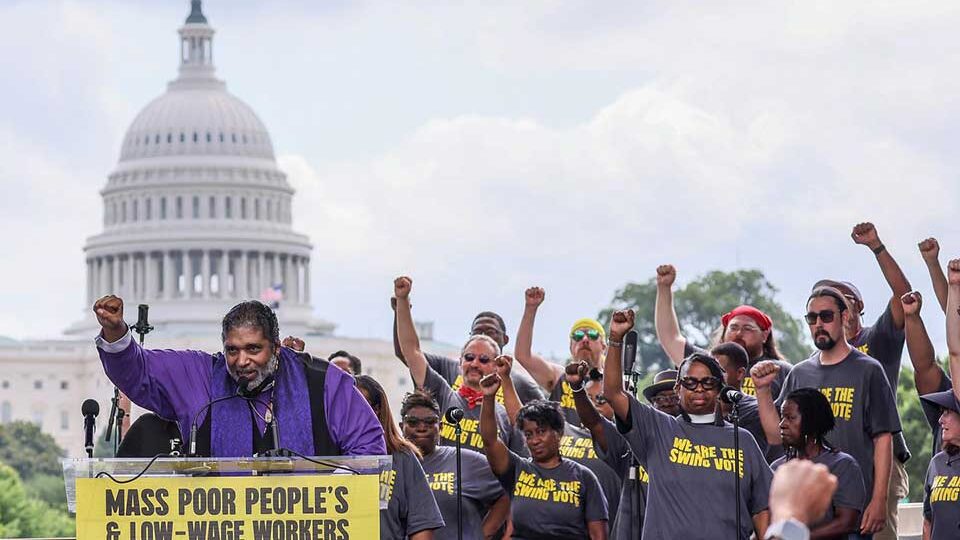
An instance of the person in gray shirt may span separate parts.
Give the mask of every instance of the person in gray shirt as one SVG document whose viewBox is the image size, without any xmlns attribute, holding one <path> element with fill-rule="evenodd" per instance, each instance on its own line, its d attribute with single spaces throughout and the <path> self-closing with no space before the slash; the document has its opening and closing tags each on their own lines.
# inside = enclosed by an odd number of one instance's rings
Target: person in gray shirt
<svg viewBox="0 0 960 540">
<path fill-rule="evenodd" d="M 714 347 L 710 353 L 719 363 L 725 374 L 724 382 L 727 387 L 743 393 L 742 383 L 748 371 L 749 361 L 747 352 L 742 346 L 735 342 L 726 342 Z M 737 410 L 739 418 L 738 424 L 752 434 L 769 464 L 783 455 L 782 447 L 778 446 L 770 447 L 766 439 L 759 416 L 757 401 L 753 395 L 745 393 L 737 405 Z M 734 405 L 721 401 L 721 411 L 729 422 Z"/>
<path fill-rule="evenodd" d="M 831 435 L 832 443 L 855 458 L 862 471 L 869 501 L 861 518 L 861 534 L 874 534 L 884 529 L 887 521 L 887 498 L 892 459 L 892 434 L 902 430 L 889 384 L 879 362 L 851 347 L 845 338 L 844 327 L 848 314 L 847 303 L 840 291 L 831 287 L 821 287 L 814 290 L 808 298 L 806 319 L 814 342 L 819 351 L 810 358 L 796 365 L 784 383 L 781 396 L 797 388 L 810 387 L 819 389 L 830 402 L 837 424 Z M 779 412 L 770 391 L 770 384 L 776 379 L 779 366 L 768 362 L 762 362 L 752 367 L 752 375 L 756 386 L 761 418 L 768 441 L 772 444 L 781 444 Z"/>
<path fill-rule="evenodd" d="M 921 396 L 923 401 L 941 409 L 940 421 L 943 438 L 943 449 L 932 458 L 925 478 L 923 507 L 924 521 L 924 539 L 935 540 L 957 539 L 960 528 L 960 402 L 960 391 L 947 391 Z M 956 370 L 960 370 L 960 358 L 951 357 L 951 363 L 957 362 Z"/>
<path fill-rule="evenodd" d="M 790 460 L 804 459 L 825 465 L 837 479 L 837 488 L 825 515 L 817 522 L 810 524 L 811 538 L 845 540 L 849 535 L 858 533 L 861 513 L 865 504 L 865 488 L 862 474 L 855 460 L 849 455 L 832 448 L 825 438 L 835 425 L 835 421 L 830 403 L 819 390 L 812 388 L 798 388 L 785 395 L 781 408 L 780 430 L 787 454 L 772 463 L 771 468 L 775 471 Z"/>
<path fill-rule="evenodd" d="M 401 407 L 401 427 L 405 438 L 415 444 L 420 451 L 423 469 L 446 525 L 435 531 L 435 538 L 452 540 L 457 538 L 458 526 L 456 459 L 456 450 L 448 446 L 438 446 L 441 411 L 436 401 L 424 391 L 417 391 L 406 395 Z M 509 513 L 510 502 L 497 479 L 492 473 L 484 455 L 464 448 L 461 453 L 462 521 L 463 538 L 469 540 L 479 540 L 492 537 L 504 524 Z"/>
<path fill-rule="evenodd" d="M 723 538 L 748 539 L 753 532 L 762 539 L 769 523 L 768 498 L 772 473 L 751 434 L 743 428 L 739 428 L 740 453 L 735 450 L 734 427 L 723 421 L 719 411 L 718 400 L 724 373 L 716 359 L 696 353 L 681 363 L 677 386 L 682 412 L 679 418 L 662 413 L 642 403 L 624 390 L 621 351 L 623 338 L 634 325 L 635 315 L 631 309 L 614 312 L 611 320 L 604 374 L 604 393 L 614 410 L 617 427 L 625 436 L 633 452 L 649 473 L 649 490 L 642 537 L 652 539 L 684 538 L 693 540 Z M 736 471 L 739 471 L 739 493 L 734 489 L 738 482 Z"/>
<path fill-rule="evenodd" d="M 380 539 L 385 540 L 433 540 L 433 531 L 444 526 L 444 521 L 430 488 L 419 460 L 419 449 L 401 435 L 391 413 L 386 393 L 380 384 L 370 376 L 362 375 L 356 378 L 356 385 L 373 410 L 383 426 L 387 453 L 392 456 L 392 469 L 381 473 L 380 485 L 381 497 L 388 501 L 388 508 L 380 510 Z"/>
<path fill-rule="evenodd" d="M 558 403 L 550 401 L 536 401 L 524 406 L 517 415 L 517 425 L 523 432 L 531 457 L 524 458 L 509 450 L 497 437 L 494 409 L 496 392 L 503 379 L 497 372 L 484 378 L 481 384 L 484 394 L 480 424 L 480 430 L 487 448 L 489 466 L 511 498 L 512 538 L 517 540 L 587 538 L 591 540 L 605 540 L 607 536 L 608 509 L 607 502 L 596 476 L 587 467 L 561 455 L 560 446 L 565 422 Z"/>
</svg>

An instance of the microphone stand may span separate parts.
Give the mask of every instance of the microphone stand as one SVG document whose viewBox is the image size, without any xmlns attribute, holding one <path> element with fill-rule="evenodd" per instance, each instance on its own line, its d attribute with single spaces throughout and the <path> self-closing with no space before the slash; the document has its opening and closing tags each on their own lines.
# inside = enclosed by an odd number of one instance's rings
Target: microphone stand
<svg viewBox="0 0 960 540">
<path fill-rule="evenodd" d="M 735 475 L 735 493 L 734 502 L 736 506 L 736 538 L 740 539 L 741 523 L 741 509 L 740 500 L 741 496 L 740 487 L 741 482 L 740 477 L 740 461 L 739 456 L 740 452 L 739 423 L 739 414 L 738 410 L 739 404 L 739 400 L 732 404 L 731 412 L 729 416 L 734 428 L 734 459 L 735 465 L 734 469 Z"/>
<path fill-rule="evenodd" d="M 456 448 L 455 452 L 456 456 L 456 467 L 455 465 L 456 475 L 457 503 L 457 522 L 458 540 L 463 540 L 462 507 L 462 485 L 461 462 L 461 435 L 462 429 L 459 420 L 455 425 Z"/>
<path fill-rule="evenodd" d="M 120 394 L 118 387 L 114 386 L 114 395 L 111 400 L 112 404 L 105 439 L 108 443 L 115 423 L 116 427 L 116 436 L 114 440 L 114 455 L 116 455 L 122 436 L 122 425 L 126 412 L 119 406 Z M 138 334 L 139 338 L 139 343 L 142 349 L 144 343 L 144 336 L 155 328 L 148 323 L 148 305 L 141 303 L 138 307 L 138 322 L 130 328 Z"/>
</svg>

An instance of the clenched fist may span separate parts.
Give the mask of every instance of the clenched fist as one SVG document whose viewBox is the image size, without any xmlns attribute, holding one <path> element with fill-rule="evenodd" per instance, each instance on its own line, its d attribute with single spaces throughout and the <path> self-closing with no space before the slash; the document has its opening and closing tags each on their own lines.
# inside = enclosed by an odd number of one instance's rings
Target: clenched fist
<svg viewBox="0 0 960 540">
<path fill-rule="evenodd" d="M 98 321 L 102 328 L 102 334 L 104 339 L 109 342 L 115 342 L 126 334 L 127 330 L 127 326 L 123 319 L 123 301 L 120 297 L 113 295 L 107 295 L 97 300 L 94 304 L 93 309 Z"/>
<path fill-rule="evenodd" d="M 495 396 L 500 388 L 501 384 L 501 378 L 495 371 L 483 377 L 480 381 L 481 390 L 484 396 Z"/>
<path fill-rule="evenodd" d="M 611 341 L 620 342 L 626 333 L 633 329 L 635 322 L 635 313 L 631 308 L 624 310 L 619 310 L 614 313 L 611 319 L 609 336 Z"/>
<path fill-rule="evenodd" d="M 500 355 L 495 359 L 496 371 L 503 380 L 509 379 L 514 359 L 509 355 Z"/>
<path fill-rule="evenodd" d="M 851 234 L 851 237 L 856 244 L 864 245 L 871 249 L 875 249 L 881 245 L 876 228 L 871 222 L 865 222 L 855 225 Z"/>
<path fill-rule="evenodd" d="M 531 287 L 525 290 L 525 306 L 536 308 L 542 304 L 545 298 L 545 290 L 539 287 Z"/>
<path fill-rule="evenodd" d="M 394 296 L 398 299 L 408 299 L 412 288 L 412 279 L 406 276 L 400 276 L 394 280 Z"/>
<path fill-rule="evenodd" d="M 921 241 L 918 245 L 919 250 L 924 261 L 928 262 L 934 262 L 938 261 L 940 248 L 937 240 L 931 237 Z"/>
<path fill-rule="evenodd" d="M 656 285 L 664 287 L 671 287 L 675 281 L 677 276 L 677 272 L 674 266 L 667 264 L 658 266 L 656 270 Z"/>
<path fill-rule="evenodd" d="M 776 378 L 780 371 L 780 366 L 776 363 L 772 361 L 761 361 L 754 365 L 750 370 L 750 374 L 756 388 L 768 388 Z"/>
<path fill-rule="evenodd" d="M 584 360 L 579 362 L 570 362 L 565 368 L 565 378 L 568 384 L 574 389 L 578 390 L 582 387 L 583 383 L 587 378 L 590 369 L 588 365 Z"/>
<path fill-rule="evenodd" d="M 954 259 L 949 261 L 947 265 L 948 275 L 948 285 L 960 285 L 960 259 Z"/>
<path fill-rule="evenodd" d="M 919 314 L 922 304 L 922 297 L 920 291 L 912 291 L 905 294 L 901 298 L 901 302 L 903 310 L 905 316 L 914 316 Z"/>
<path fill-rule="evenodd" d="M 282 346 L 286 347 L 299 352 L 304 352 L 305 348 L 305 342 L 301 339 L 297 337 L 292 336 L 288 336 L 282 340 Z"/>
</svg>

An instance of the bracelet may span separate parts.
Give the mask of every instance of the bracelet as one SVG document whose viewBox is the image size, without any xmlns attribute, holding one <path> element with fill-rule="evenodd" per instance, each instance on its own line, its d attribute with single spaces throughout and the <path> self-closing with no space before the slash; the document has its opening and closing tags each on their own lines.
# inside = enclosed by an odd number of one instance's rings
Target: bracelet
<svg viewBox="0 0 960 540">
<path fill-rule="evenodd" d="M 581 393 L 585 391 L 583 381 L 581 381 L 580 385 L 578 388 L 574 388 L 573 385 L 568 383 L 573 393 Z"/>
<path fill-rule="evenodd" d="M 879 255 L 881 253 L 886 250 L 886 249 L 885 245 L 881 243 L 879 246 L 873 249 L 872 250 L 875 255 Z"/>
<path fill-rule="evenodd" d="M 608 347 L 622 347 L 622 342 L 613 341 L 613 340 L 609 338 L 608 337 L 607 342 Z"/>
</svg>

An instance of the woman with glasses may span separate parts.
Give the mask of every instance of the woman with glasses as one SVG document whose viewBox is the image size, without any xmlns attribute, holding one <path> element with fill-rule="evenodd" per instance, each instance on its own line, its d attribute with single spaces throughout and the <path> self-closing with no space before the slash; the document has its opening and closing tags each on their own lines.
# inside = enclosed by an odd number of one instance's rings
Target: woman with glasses
<svg viewBox="0 0 960 540">
<path fill-rule="evenodd" d="M 422 466 L 445 523 L 444 527 L 435 531 L 435 537 L 439 539 L 456 539 L 458 525 L 456 479 L 456 461 L 455 448 L 438 446 L 441 411 L 436 401 L 427 392 L 417 391 L 406 396 L 401 407 L 401 427 L 405 438 L 417 446 L 420 451 Z M 509 513 L 509 499 L 492 473 L 484 456 L 471 450 L 463 449 L 461 455 L 462 493 L 463 510 L 462 515 L 463 538 L 468 540 L 492 537 L 503 525 Z"/>
<path fill-rule="evenodd" d="M 739 456 L 735 449 L 733 427 L 721 418 L 718 401 L 724 373 L 717 361 L 709 355 L 693 354 L 686 358 L 678 368 L 677 390 L 682 411 L 679 417 L 672 417 L 642 403 L 624 390 L 621 351 L 623 338 L 634 325 L 635 315 L 631 309 L 614 312 L 611 322 L 604 374 L 604 394 L 612 406 L 619 431 L 624 434 L 633 452 L 649 472 L 649 486 L 643 533 L 644 538 L 682 538 L 690 540 L 724 538 L 748 539 L 753 532 L 762 539 L 769 522 L 768 499 L 772 473 L 752 436 L 743 428 L 739 429 Z M 739 492 L 735 491 L 737 480 L 734 472 L 740 468 Z"/>
<path fill-rule="evenodd" d="M 392 455 L 392 470 L 381 473 L 381 497 L 388 500 L 388 507 L 380 512 L 380 539 L 392 539 L 430 540 L 434 538 L 434 530 L 445 525 L 419 461 L 420 450 L 401 435 L 391 413 L 385 391 L 377 381 L 368 375 L 362 375 L 356 378 L 356 385 L 375 413 L 383 427 L 387 454 Z"/>
<path fill-rule="evenodd" d="M 771 466 L 774 471 L 790 460 L 804 459 L 825 465 L 837 479 L 837 488 L 825 516 L 817 522 L 810 524 L 810 539 L 835 539 L 862 538 L 858 535 L 861 513 L 865 504 L 866 493 L 862 474 L 857 463 L 851 456 L 832 447 L 826 440 L 826 434 L 835 427 L 835 419 L 829 402 L 819 390 L 812 388 L 799 388 L 788 393 L 782 401 L 780 431 L 787 454 L 773 462 Z"/>
<path fill-rule="evenodd" d="M 565 422 L 558 403 L 547 401 L 536 401 L 526 404 L 519 412 L 516 419 L 517 428 L 523 432 L 531 458 L 525 458 L 509 450 L 497 437 L 497 427 L 495 411 L 496 395 L 502 381 L 510 378 L 494 373 L 484 378 L 481 384 L 484 393 L 480 423 L 480 430 L 486 445 L 489 466 L 511 498 L 512 536 L 513 540 L 588 538 L 592 540 L 606 540 L 608 513 L 606 499 L 595 475 L 585 466 L 563 457 L 560 450 Z"/>
<path fill-rule="evenodd" d="M 407 276 L 395 278 L 394 289 L 396 301 L 397 332 L 399 345 L 415 386 L 428 391 L 437 401 L 441 411 L 446 411 L 453 406 L 460 409 L 465 413 L 459 424 L 461 431 L 459 439 L 462 447 L 483 453 L 484 445 L 479 432 L 480 403 L 483 396 L 479 384 L 483 377 L 497 370 L 496 360 L 500 354 L 500 347 L 494 340 L 483 334 L 471 335 L 461 349 L 460 362 L 463 385 L 455 392 L 446 380 L 430 367 L 422 350 L 413 321 L 409 296 L 412 289 L 412 280 Z M 504 382 L 504 405 L 498 404 L 496 414 L 499 436 L 508 446 L 523 453 L 523 441 L 514 434 L 508 411 L 513 414 L 521 408 L 515 389 L 512 392 L 512 379 Z M 455 427 L 443 419 L 440 428 L 440 444 L 446 446 L 456 446 L 457 436 Z"/>
</svg>

